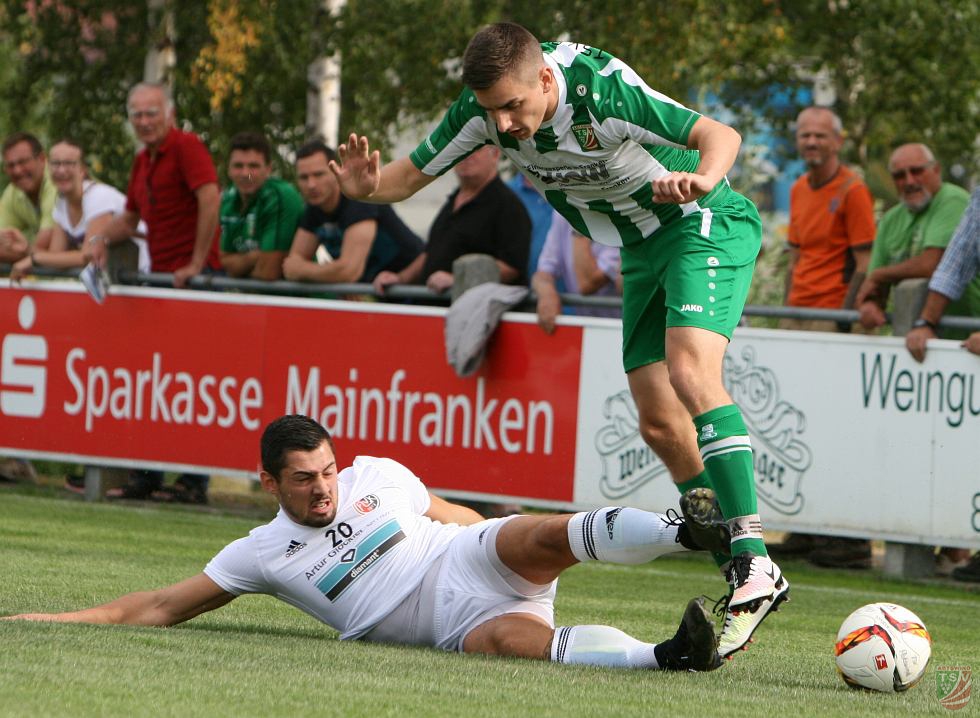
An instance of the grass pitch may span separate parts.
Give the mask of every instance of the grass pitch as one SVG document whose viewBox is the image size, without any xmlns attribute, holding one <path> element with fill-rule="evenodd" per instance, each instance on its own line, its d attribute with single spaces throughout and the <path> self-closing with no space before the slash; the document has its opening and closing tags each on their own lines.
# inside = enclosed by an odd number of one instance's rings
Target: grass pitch
<svg viewBox="0 0 980 718">
<path fill-rule="evenodd" d="M 765 622 L 752 649 L 711 674 L 673 674 L 562 666 L 541 662 L 449 654 L 433 650 L 336 641 L 336 633 L 296 610 L 267 596 L 250 596 L 172 629 L 0 622 L 0 716 L 280 716 L 299 715 L 366 716 L 628 716 L 633 715 L 760 716 L 948 715 L 936 699 L 935 667 L 947 665 L 980 667 L 980 595 L 961 586 L 890 581 L 873 574 L 818 570 L 799 562 L 782 566 L 792 583 L 790 602 Z M 100 603 L 130 591 L 160 587 L 199 572 L 212 555 L 262 520 L 209 512 L 85 503 L 3 490 L 0 494 L 0 614 L 73 609 Z M 673 634 L 687 599 L 698 594 L 720 595 L 724 586 L 707 558 L 689 555 L 637 567 L 592 564 L 573 568 L 561 578 L 557 609 L 558 624 L 604 623 L 614 625 L 644 640 L 660 640 Z M 934 636 L 933 660 L 922 684 L 902 695 L 869 694 L 848 690 L 835 674 L 832 650 L 837 628 L 847 613 L 866 602 L 892 600 L 918 613 Z M 977 714 L 980 695 L 960 715 Z"/>
</svg>

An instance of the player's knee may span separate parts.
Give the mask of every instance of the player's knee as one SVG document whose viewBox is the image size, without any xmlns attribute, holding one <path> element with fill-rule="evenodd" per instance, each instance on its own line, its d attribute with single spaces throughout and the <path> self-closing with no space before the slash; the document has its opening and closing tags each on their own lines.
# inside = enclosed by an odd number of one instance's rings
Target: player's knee
<svg viewBox="0 0 980 718">
<path fill-rule="evenodd" d="M 682 441 L 683 434 L 692 430 L 691 422 L 686 414 L 682 411 L 667 415 L 658 415 L 641 417 L 640 428 L 641 435 L 647 445 L 658 455 L 670 450 Z"/>
<path fill-rule="evenodd" d="M 672 363 L 669 368 L 669 378 L 671 386 L 682 403 L 689 409 L 702 403 L 704 396 L 713 395 L 722 389 L 721 378 L 699 363 L 693 358 L 684 357 L 685 359 Z"/>
<path fill-rule="evenodd" d="M 569 515 L 561 515 L 546 518 L 537 524 L 531 534 L 531 540 L 539 550 L 563 556 L 569 553 L 568 532 L 568 525 Z"/>
<path fill-rule="evenodd" d="M 502 615 L 479 626 L 468 634 L 463 645 L 463 652 L 514 657 L 520 657 L 536 659 L 546 659 L 550 657 L 550 647 L 555 630 L 537 621 L 514 615 Z"/>
</svg>

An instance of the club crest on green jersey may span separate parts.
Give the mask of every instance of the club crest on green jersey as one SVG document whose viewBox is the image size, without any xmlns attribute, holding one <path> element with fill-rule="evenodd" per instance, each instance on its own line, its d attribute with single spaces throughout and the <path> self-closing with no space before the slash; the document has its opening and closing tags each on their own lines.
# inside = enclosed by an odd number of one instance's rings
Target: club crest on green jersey
<svg viewBox="0 0 980 718">
<path fill-rule="evenodd" d="M 582 150 L 587 151 L 599 150 L 601 148 L 597 139 L 592 125 L 588 123 L 574 125 L 571 127 L 572 131 L 576 138 Z"/>
</svg>

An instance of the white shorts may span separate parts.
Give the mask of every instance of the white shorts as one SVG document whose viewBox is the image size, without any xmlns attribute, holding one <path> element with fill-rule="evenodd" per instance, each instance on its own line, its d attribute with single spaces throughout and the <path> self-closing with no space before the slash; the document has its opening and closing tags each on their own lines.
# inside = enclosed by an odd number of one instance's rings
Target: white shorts
<svg viewBox="0 0 980 718">
<path fill-rule="evenodd" d="M 430 567 L 419 587 L 397 608 L 362 638 L 369 641 L 424 645 L 451 651 L 461 651 L 464 639 L 472 629 L 498 616 L 513 613 L 529 613 L 541 618 L 554 628 L 554 602 L 557 580 L 545 585 L 534 584 L 516 574 L 502 563 L 495 549 L 496 536 L 502 525 L 515 517 L 486 520 L 467 527 L 453 539 L 443 556 Z"/>
</svg>

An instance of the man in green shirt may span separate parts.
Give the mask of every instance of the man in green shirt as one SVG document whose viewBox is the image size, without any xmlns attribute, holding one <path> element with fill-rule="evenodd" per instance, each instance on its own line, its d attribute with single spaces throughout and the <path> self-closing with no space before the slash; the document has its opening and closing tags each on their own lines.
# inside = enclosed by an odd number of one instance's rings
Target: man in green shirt
<svg viewBox="0 0 980 718">
<path fill-rule="evenodd" d="M 885 310 L 891 286 L 905 279 L 914 278 L 929 278 L 937 267 L 969 200 L 969 194 L 959 186 L 942 182 L 941 167 L 928 146 L 919 143 L 901 145 L 890 155 L 889 168 L 901 201 L 883 216 L 878 226 L 867 275 L 858 293 L 856 303 L 860 311 L 860 321 L 865 328 L 873 329 L 886 324 Z M 974 280 L 959 301 L 951 307 L 949 314 L 980 314 L 980 280 Z"/>
<path fill-rule="evenodd" d="M 713 556 L 730 585 L 719 653 L 725 657 L 742 648 L 763 619 L 787 597 L 789 583 L 767 554 L 758 510 L 751 443 L 743 417 L 722 383 L 722 365 L 729 340 L 739 321 L 761 242 L 761 221 L 753 203 L 731 189 L 725 175 L 734 163 L 742 140 L 734 129 L 693 111 L 650 88 L 626 63 L 598 48 L 570 42 L 539 43 L 526 29 L 511 23 L 496 23 L 475 34 L 463 57 L 463 91 L 439 125 L 410 156 L 381 167 L 379 153 L 370 151 L 367 138 L 352 134 L 330 166 L 346 196 L 381 204 L 408 198 L 483 145 L 496 144 L 575 230 L 597 242 L 620 247 L 624 285 L 623 362 L 640 420 L 639 433 L 666 465 L 682 497 L 681 508 L 694 531 L 711 530 L 703 520 L 715 495 L 731 534 L 730 551 Z M 627 515 L 610 506 L 605 521 L 571 522 L 570 539 L 577 560 L 588 560 L 597 541 L 621 542 L 633 529 Z M 598 640 L 595 651 L 617 649 Z M 528 624 L 528 636 L 540 629 Z"/>
<path fill-rule="evenodd" d="M 24 132 L 18 132 L 7 137 L 2 146 L 3 169 L 11 182 L 0 195 L 0 262 L 12 263 L 26 256 L 34 245 L 46 249 L 54 223 L 52 212 L 57 192 L 47 173 L 46 158 L 42 145 L 34 135 Z"/>
<path fill-rule="evenodd" d="M 230 276 L 243 277 L 273 281 L 282 278 L 282 262 L 289 250 L 304 204 L 299 192 L 288 182 L 271 176 L 271 148 L 265 137 L 258 133 L 244 132 L 232 137 L 228 173 L 233 185 L 223 192 L 220 210 L 221 235 L 220 258 L 223 267 Z"/>
</svg>

